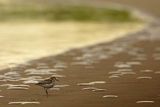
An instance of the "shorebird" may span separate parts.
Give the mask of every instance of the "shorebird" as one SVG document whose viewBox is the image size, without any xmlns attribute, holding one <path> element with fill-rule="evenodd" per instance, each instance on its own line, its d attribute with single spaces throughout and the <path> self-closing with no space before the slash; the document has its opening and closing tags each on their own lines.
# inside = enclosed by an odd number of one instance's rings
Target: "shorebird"
<svg viewBox="0 0 160 107">
<path fill-rule="evenodd" d="M 48 95 L 48 89 L 53 88 L 55 84 L 56 81 L 60 81 L 55 77 L 50 77 L 50 78 L 40 81 L 34 85 L 38 85 L 42 87 L 43 87 L 47 95 Z"/>
</svg>

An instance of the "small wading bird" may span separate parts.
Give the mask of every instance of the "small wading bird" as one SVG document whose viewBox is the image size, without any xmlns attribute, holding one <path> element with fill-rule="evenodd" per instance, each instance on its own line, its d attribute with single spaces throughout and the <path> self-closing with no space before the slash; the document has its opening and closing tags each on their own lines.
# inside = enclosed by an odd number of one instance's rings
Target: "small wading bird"
<svg viewBox="0 0 160 107">
<path fill-rule="evenodd" d="M 42 87 L 43 87 L 47 95 L 48 95 L 48 89 L 53 88 L 55 84 L 56 81 L 60 81 L 55 77 L 50 77 L 50 78 L 40 81 L 34 85 L 38 85 Z"/>
</svg>

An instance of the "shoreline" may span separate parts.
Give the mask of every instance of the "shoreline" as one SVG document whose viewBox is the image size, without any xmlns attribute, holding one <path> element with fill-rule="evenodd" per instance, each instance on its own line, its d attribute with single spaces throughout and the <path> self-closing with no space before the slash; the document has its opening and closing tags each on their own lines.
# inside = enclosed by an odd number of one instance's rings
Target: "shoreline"
<svg viewBox="0 0 160 107">
<path fill-rule="evenodd" d="M 61 54 L 49 56 L 34 60 L 29 61 L 25 64 L 20 64 L 17 66 L 11 64 L 11 68 L 5 69 L 0 71 L 0 105 L 4 107 L 33 107 L 37 106 L 42 107 L 159 107 L 160 103 L 160 66 L 159 68 L 160 60 L 160 25 L 159 20 L 151 20 L 144 29 L 134 33 L 126 34 L 126 36 L 114 40 L 110 42 L 105 42 L 87 46 L 86 47 L 76 48 L 67 51 Z M 49 89 L 49 96 L 47 97 L 43 88 L 39 87 L 35 85 L 36 82 L 44 79 L 51 76 L 56 76 L 60 81 L 56 83 L 56 88 Z M 129 2 L 126 0 L 124 0 L 124 2 Z M 136 3 L 139 0 L 135 0 Z M 116 1 L 119 2 L 120 0 Z"/>
<path fill-rule="evenodd" d="M 18 63 L 19 64 L 27 62 L 34 59 L 38 59 L 41 57 L 55 55 L 62 53 L 71 49 L 94 45 L 98 44 L 102 42 L 108 42 L 112 41 L 117 38 L 120 38 L 127 35 L 129 33 L 138 31 L 142 29 L 146 26 L 147 23 L 142 24 L 136 23 L 125 23 L 123 24 L 119 23 L 115 23 L 111 25 L 110 23 L 79 23 L 72 22 L 52 23 L 46 23 L 42 22 L 44 23 L 37 23 L 39 24 L 33 23 L 32 24 L 28 23 L 27 24 L 19 23 L 20 24 L 15 23 L 14 28 L 9 26 L 14 24 L 10 23 L 6 24 L 1 24 L 0 26 L 2 35 L 1 40 L 5 39 L 2 41 L 3 47 L 0 47 L 0 49 L 4 52 L 1 56 L 1 64 L 3 61 L 3 65 L 1 65 L 1 68 L 8 67 L 8 64 Z M 49 35 L 47 39 L 41 39 L 44 38 L 47 33 Z M 67 35 L 66 41 L 62 41 L 65 36 L 63 35 Z M 30 41 L 30 37 L 34 38 L 35 42 Z M 12 50 L 6 50 L 11 47 L 12 47 Z M 23 33 L 24 38 L 20 37 Z M 21 30 L 19 31 L 15 31 L 15 29 Z M 10 42 L 10 44 L 7 43 L 6 40 Z M 77 40 L 82 39 L 81 42 Z M 16 44 L 13 42 L 17 40 Z M 37 28 L 34 31 L 33 28 Z M 53 40 L 57 38 L 57 41 Z M 43 42 L 47 41 L 45 44 Z M 64 31 L 64 34 L 61 32 Z M 38 35 L 39 36 L 34 36 L 34 35 Z M 53 45 L 56 44 L 56 47 Z M 95 29 L 99 29 L 98 31 Z M 92 36 L 94 36 L 93 40 Z M 5 62 L 9 60 L 9 62 Z M 60 36 L 55 36 L 58 35 Z"/>
<path fill-rule="evenodd" d="M 124 37 L 109 43 L 104 43 L 94 46 L 79 49 L 75 49 L 67 52 L 61 55 L 48 57 L 33 61 L 29 62 L 28 65 L 21 65 L 13 69 L 13 71 L 7 70 L 0 72 L 0 91 L 1 89 L 0 96 L 2 96 L 0 103 L 5 107 L 19 107 L 22 103 L 26 106 L 33 107 L 37 105 L 41 107 L 47 106 L 48 107 L 68 107 L 73 106 L 82 107 L 106 107 L 106 105 L 110 107 L 123 106 L 125 101 L 126 107 L 143 107 L 147 106 L 154 107 L 159 105 L 159 90 L 160 72 L 159 65 L 160 57 L 158 56 L 160 52 L 159 46 L 160 44 L 160 40 L 157 34 L 160 28 L 160 26 L 154 24 L 144 30 L 133 34 L 129 34 L 133 36 Z M 47 98 L 44 91 L 41 87 L 34 86 L 34 82 L 45 78 L 52 75 L 56 76 L 61 80 L 55 85 L 59 85 L 59 89 L 55 89 L 49 90 L 49 95 Z"/>
</svg>

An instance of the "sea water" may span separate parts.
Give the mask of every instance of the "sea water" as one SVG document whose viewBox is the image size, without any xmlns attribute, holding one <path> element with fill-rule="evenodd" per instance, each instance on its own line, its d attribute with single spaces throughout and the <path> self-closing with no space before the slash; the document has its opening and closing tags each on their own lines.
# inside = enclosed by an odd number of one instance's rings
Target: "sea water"
<svg viewBox="0 0 160 107">
<path fill-rule="evenodd" d="M 144 24 L 140 23 L 93 23 L 85 22 L 87 23 L 69 22 L 23 22 L 17 22 L 19 23 L 13 22 L 7 22 L 3 23 L 0 23 L 0 44 L 1 42 L 0 49 L 0 69 L 9 68 L 7 67 L 15 66 L 18 64 L 26 63 L 28 61 L 58 54 L 74 48 L 79 48 L 91 45 L 94 45 L 103 42 L 109 42 L 121 37 L 125 36 L 129 33 L 134 32 L 138 30 L 141 30 L 144 26 Z"/>
</svg>

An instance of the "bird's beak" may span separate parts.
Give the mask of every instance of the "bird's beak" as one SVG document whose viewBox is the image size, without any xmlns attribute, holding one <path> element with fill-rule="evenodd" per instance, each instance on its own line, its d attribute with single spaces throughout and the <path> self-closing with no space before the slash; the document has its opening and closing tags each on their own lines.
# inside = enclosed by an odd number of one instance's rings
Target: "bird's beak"
<svg viewBox="0 0 160 107">
<path fill-rule="evenodd" d="M 55 79 L 56 81 L 60 81 L 56 78 Z"/>
</svg>

